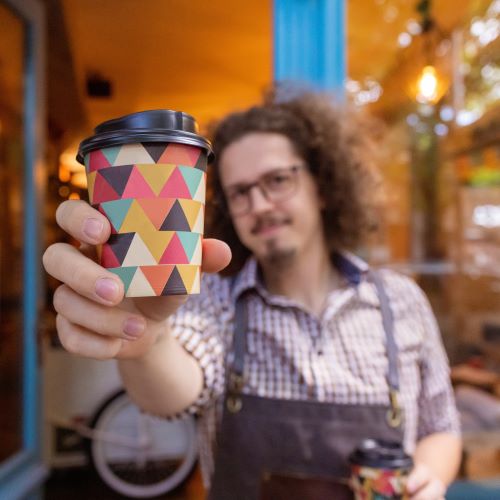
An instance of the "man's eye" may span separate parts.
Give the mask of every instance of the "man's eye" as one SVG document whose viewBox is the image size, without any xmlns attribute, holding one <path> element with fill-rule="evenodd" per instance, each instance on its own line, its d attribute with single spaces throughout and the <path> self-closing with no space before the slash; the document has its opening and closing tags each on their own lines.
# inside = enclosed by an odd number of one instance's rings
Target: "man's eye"
<svg viewBox="0 0 500 500">
<path fill-rule="evenodd" d="M 230 199 L 233 200 L 237 200 L 246 196 L 247 189 L 243 187 L 242 187 L 232 191 L 229 196 Z"/>
<path fill-rule="evenodd" d="M 290 177 L 289 175 L 282 173 L 278 173 L 269 178 L 268 182 L 271 187 L 280 187 L 287 183 L 289 181 Z"/>
</svg>

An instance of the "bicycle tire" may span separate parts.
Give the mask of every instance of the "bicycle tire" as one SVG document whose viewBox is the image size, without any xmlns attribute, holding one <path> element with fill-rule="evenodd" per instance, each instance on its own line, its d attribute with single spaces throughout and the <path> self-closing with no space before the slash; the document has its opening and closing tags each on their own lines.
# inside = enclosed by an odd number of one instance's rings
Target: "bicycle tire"
<svg viewBox="0 0 500 500">
<path fill-rule="evenodd" d="M 149 483 L 145 480 L 140 483 L 127 481 L 117 470 L 108 464 L 104 455 L 105 440 L 101 439 L 88 439 L 86 443 L 86 449 L 89 461 L 99 477 L 110 489 L 126 497 L 133 498 L 154 498 L 176 490 L 180 487 L 192 476 L 197 460 L 196 432 L 194 418 L 170 421 L 143 415 L 142 417 L 150 419 L 165 428 L 176 426 L 176 430 L 185 429 L 187 446 L 186 454 L 179 466 L 175 468 L 173 473 L 166 473 L 165 477 L 153 483 Z M 107 427 L 115 417 L 125 410 L 140 413 L 140 411 L 130 399 L 123 389 L 108 398 L 95 413 L 89 426 L 96 432 L 110 432 Z M 137 470 L 138 478 L 141 474 L 141 470 Z M 142 476 L 146 477 L 144 469 Z"/>
</svg>

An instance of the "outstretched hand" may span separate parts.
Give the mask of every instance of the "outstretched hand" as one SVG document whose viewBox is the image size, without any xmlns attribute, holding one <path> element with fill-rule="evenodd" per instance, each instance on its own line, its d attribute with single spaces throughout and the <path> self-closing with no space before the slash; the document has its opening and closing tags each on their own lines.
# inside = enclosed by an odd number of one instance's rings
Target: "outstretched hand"
<svg viewBox="0 0 500 500">
<path fill-rule="evenodd" d="M 81 243 L 80 250 L 66 243 L 56 243 L 48 247 L 43 256 L 44 267 L 50 275 L 62 282 L 54 294 L 54 306 L 57 312 L 57 329 L 62 345 L 70 352 L 84 356 L 102 359 L 117 357 L 137 357 L 147 352 L 164 328 L 164 322 L 189 296 L 124 298 L 124 287 L 119 277 L 96 263 L 96 245 L 106 243 L 111 233 L 109 221 L 99 212 L 82 200 L 70 200 L 62 203 L 56 213 L 56 220 L 60 227 Z M 211 273 L 220 271 L 230 263 L 231 252 L 227 244 L 219 240 L 204 239 L 202 248 L 203 256 L 202 271 Z"/>
</svg>

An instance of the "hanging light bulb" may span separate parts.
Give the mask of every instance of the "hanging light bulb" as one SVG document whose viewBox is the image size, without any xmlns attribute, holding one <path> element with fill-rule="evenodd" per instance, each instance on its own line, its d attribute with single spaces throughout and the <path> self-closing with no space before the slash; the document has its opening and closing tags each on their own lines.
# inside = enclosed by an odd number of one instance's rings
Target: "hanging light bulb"
<svg viewBox="0 0 500 500">
<path fill-rule="evenodd" d="M 439 82 L 436 70 L 434 66 L 428 65 L 423 68 L 423 69 L 417 83 L 417 93 L 416 98 L 418 102 L 423 103 L 433 103 L 437 102 L 439 95 Z"/>
</svg>

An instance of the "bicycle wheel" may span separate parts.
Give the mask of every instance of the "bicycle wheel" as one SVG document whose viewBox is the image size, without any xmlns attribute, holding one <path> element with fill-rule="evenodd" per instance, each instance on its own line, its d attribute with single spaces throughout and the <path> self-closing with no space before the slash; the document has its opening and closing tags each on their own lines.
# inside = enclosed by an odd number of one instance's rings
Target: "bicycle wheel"
<svg viewBox="0 0 500 500">
<path fill-rule="evenodd" d="M 142 413 L 139 409 L 129 398 L 125 391 L 121 391 L 107 400 L 98 411 L 91 424 L 96 436 L 89 442 L 89 453 L 92 464 L 103 481 L 112 489 L 126 496 L 134 498 L 149 498 L 164 494 L 176 488 L 190 477 L 197 459 L 196 432 L 193 417 L 168 421 Z"/>
</svg>

